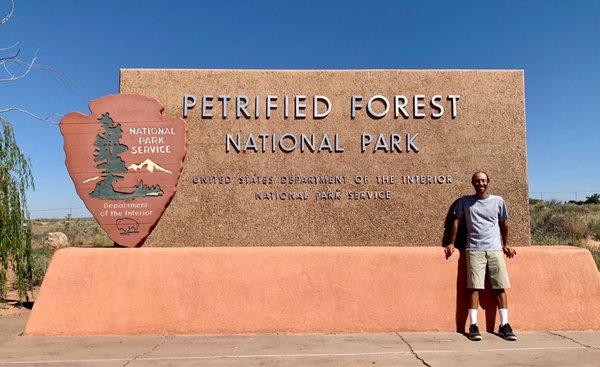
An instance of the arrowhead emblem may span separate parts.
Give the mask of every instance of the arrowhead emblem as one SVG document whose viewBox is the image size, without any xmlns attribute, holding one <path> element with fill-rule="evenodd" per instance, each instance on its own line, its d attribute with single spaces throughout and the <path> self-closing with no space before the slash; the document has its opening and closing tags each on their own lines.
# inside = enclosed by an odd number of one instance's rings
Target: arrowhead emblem
<svg viewBox="0 0 600 367">
<path fill-rule="evenodd" d="M 186 153 L 186 128 L 184 120 L 163 115 L 164 108 L 157 100 L 135 94 L 119 94 L 106 96 L 90 102 L 90 116 L 76 112 L 70 113 L 60 121 L 60 128 L 63 135 L 67 169 L 74 183 L 78 194 L 88 209 L 114 242 L 125 247 L 140 247 L 151 232 L 174 196 Z"/>
</svg>

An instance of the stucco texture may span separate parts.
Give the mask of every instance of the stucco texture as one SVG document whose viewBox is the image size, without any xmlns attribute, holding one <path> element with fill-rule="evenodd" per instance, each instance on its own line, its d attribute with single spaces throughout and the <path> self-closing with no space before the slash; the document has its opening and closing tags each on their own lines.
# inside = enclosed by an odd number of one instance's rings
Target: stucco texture
<svg viewBox="0 0 600 367">
<path fill-rule="evenodd" d="M 217 248 L 61 249 L 55 253 L 26 326 L 25 335 L 234 334 L 241 333 L 305 333 L 427 331 L 463 331 L 467 322 L 466 261 L 457 253 L 446 261 L 441 248 L 377 247 L 223 247 Z M 517 256 L 507 261 L 512 287 L 508 290 L 511 324 L 518 330 L 600 330 L 600 277 L 589 250 L 573 247 L 531 247 L 518 248 Z M 480 326 L 489 330 L 497 329 L 499 323 L 494 295 L 489 287 L 481 298 Z"/>
</svg>

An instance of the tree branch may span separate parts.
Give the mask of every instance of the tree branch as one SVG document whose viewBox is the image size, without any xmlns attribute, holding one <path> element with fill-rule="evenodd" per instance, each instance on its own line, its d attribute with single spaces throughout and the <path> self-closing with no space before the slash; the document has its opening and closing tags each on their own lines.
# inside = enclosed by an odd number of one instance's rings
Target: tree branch
<svg viewBox="0 0 600 367">
<path fill-rule="evenodd" d="M 0 51 L 7 51 L 18 46 L 19 44 L 19 42 L 16 42 L 16 43 L 8 47 L 2 48 L 0 48 Z"/>
<path fill-rule="evenodd" d="M 17 80 L 23 78 L 29 74 L 34 66 L 37 59 L 37 55 L 38 51 L 36 51 L 34 56 L 31 61 L 27 63 L 17 58 L 17 57 L 5 60 L 0 61 L 5 65 L 5 69 L 11 65 L 6 66 L 6 61 L 10 61 L 19 65 L 26 67 L 26 70 L 20 75 L 14 75 L 9 71 L 10 78 L 0 78 L 0 82 L 7 82 Z"/>
<path fill-rule="evenodd" d="M 10 57 L 0 58 L 0 63 L 1 69 L 5 69 L 1 72 L 9 77 L 0 78 L 0 83 L 14 81 L 26 77 L 34 69 L 40 70 L 49 73 L 56 81 L 61 83 L 66 88 L 72 92 L 73 89 L 71 81 L 64 73 L 59 70 L 37 63 L 39 48 L 30 62 L 24 61 L 18 57 Z M 15 65 L 26 69 L 22 73 L 18 74 L 13 70 Z"/>
<path fill-rule="evenodd" d="M 10 70 L 6 65 L 8 63 L 3 62 L 1 63 L 4 69 L 9 76 L 14 77 L 14 76 Z"/>
<path fill-rule="evenodd" d="M 15 42 L 11 46 L 0 48 L 0 52 L 5 53 L 12 52 L 12 55 L 4 56 L 0 54 L 0 83 L 5 82 L 12 82 L 24 78 L 30 74 L 33 69 L 37 69 L 42 70 L 51 74 L 55 80 L 59 81 L 66 87 L 71 90 L 68 78 L 59 71 L 46 66 L 37 64 L 38 55 L 39 49 L 36 50 L 33 57 L 29 62 L 25 61 L 20 58 L 21 52 L 20 48 L 13 50 L 18 47 L 19 42 Z M 36 119 L 40 121 L 55 125 L 62 116 L 55 113 L 44 117 L 31 112 L 25 109 L 14 107 L 0 108 L 0 118 L 4 122 L 6 120 L 1 117 L 2 114 L 13 112 L 18 112 Z M 0 25 L 7 23 L 13 16 L 15 7 L 15 0 L 10 0 L 10 8 L 4 17 L 1 18 Z"/>
<path fill-rule="evenodd" d="M 11 8 L 7 14 L 0 20 L 0 26 L 5 24 L 12 16 L 14 12 L 15 5 L 14 0 L 11 0 Z"/>
<path fill-rule="evenodd" d="M 0 57 L 0 63 L 4 64 L 8 61 L 12 60 L 17 59 L 19 55 L 21 50 L 19 48 L 16 53 L 12 56 L 2 57 Z"/>
<path fill-rule="evenodd" d="M 57 125 L 58 123 L 57 118 L 61 118 L 63 115 L 58 114 L 54 113 L 45 117 L 40 116 L 33 113 L 24 109 L 12 107 L 1 109 L 0 110 L 0 114 L 4 113 L 13 112 L 19 112 L 34 118 L 43 122 L 45 122 L 53 125 Z M 9 124 L 11 123 L 7 121 Z"/>
</svg>

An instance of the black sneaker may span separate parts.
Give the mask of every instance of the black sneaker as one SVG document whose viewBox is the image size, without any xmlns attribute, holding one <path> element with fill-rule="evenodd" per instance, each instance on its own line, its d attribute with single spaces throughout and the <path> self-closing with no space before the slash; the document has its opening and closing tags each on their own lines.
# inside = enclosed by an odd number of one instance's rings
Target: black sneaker
<svg viewBox="0 0 600 367">
<path fill-rule="evenodd" d="M 469 329 L 468 338 L 473 341 L 478 341 L 482 340 L 482 337 L 479 331 L 477 324 L 472 324 Z"/>
<path fill-rule="evenodd" d="M 516 335 L 514 334 L 512 329 L 510 325 L 508 323 L 499 327 L 499 333 L 498 331 L 499 336 L 505 339 L 506 340 L 512 341 L 516 341 L 517 339 Z"/>
</svg>

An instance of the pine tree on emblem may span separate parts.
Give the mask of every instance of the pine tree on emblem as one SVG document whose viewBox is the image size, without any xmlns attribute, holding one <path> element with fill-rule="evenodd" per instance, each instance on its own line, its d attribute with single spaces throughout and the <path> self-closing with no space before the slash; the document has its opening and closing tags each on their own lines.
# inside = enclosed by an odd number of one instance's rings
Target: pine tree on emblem
<svg viewBox="0 0 600 367">
<path fill-rule="evenodd" d="M 96 166 L 102 173 L 102 181 L 98 182 L 95 188 L 90 194 L 90 196 L 100 198 L 117 198 L 119 193 L 114 190 L 113 183 L 117 182 L 122 179 L 127 172 L 127 169 L 124 162 L 119 155 L 127 151 L 128 147 L 118 142 L 122 136 L 122 129 L 120 124 L 115 124 L 108 113 L 104 113 L 99 119 L 103 129 L 102 133 L 97 135 L 94 145 L 96 149 L 94 156 L 94 162 L 97 162 Z"/>
</svg>

